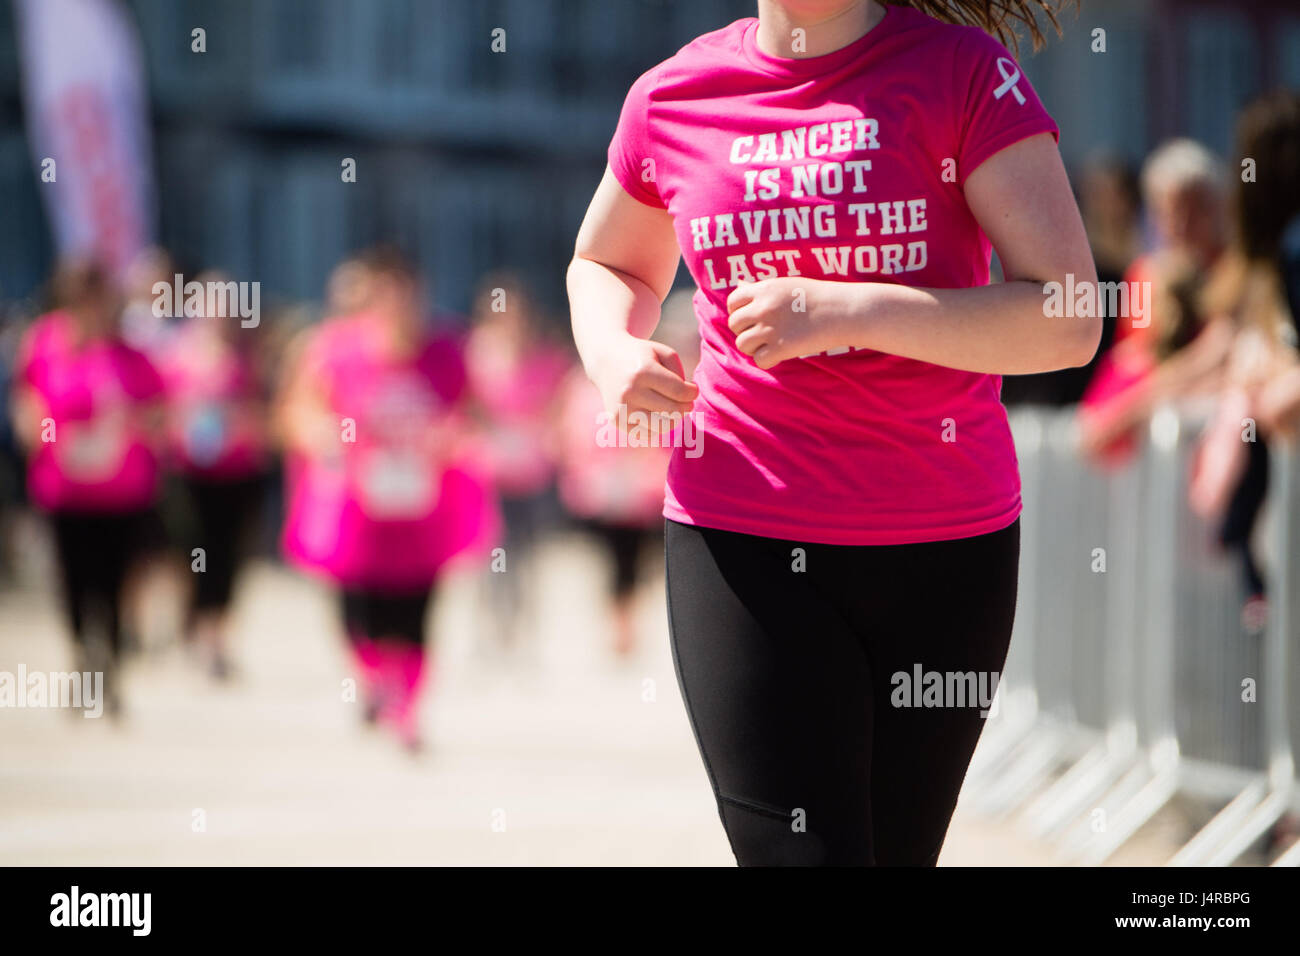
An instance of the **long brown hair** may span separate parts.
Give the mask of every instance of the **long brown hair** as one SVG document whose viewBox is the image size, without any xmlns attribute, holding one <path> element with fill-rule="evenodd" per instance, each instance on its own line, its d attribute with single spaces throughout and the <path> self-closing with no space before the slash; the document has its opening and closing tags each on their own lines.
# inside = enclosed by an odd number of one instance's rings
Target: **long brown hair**
<svg viewBox="0 0 1300 956">
<path fill-rule="evenodd" d="M 1241 252 L 1252 261 L 1273 260 L 1279 252 L 1282 236 L 1290 222 L 1300 214 L 1300 92 L 1277 91 L 1261 97 L 1249 105 L 1242 114 L 1237 129 L 1238 160 L 1253 160 L 1257 177 L 1249 183 L 1244 180 L 1238 185 L 1234 206 Z"/>
<path fill-rule="evenodd" d="M 952 23 L 977 26 L 996 37 L 1005 45 L 1015 50 L 1022 28 L 1029 33 L 1035 50 L 1041 48 L 1047 39 L 1040 25 L 1039 16 L 1044 16 L 1059 37 L 1061 30 L 1057 14 L 1067 5 L 1077 5 L 1080 0 L 879 0 L 886 5 L 911 7 L 935 19 Z"/>
<path fill-rule="evenodd" d="M 1300 168 L 1300 94 L 1280 90 L 1258 98 L 1245 109 L 1238 122 L 1236 147 L 1239 160 L 1251 159 L 1255 164 L 1256 178 L 1237 182 L 1234 206 L 1236 232 L 1233 244 L 1214 271 L 1206 291 L 1206 307 L 1212 311 L 1227 314 L 1271 332 L 1287 333 L 1288 310 L 1278 258 L 1284 231 L 1300 214 L 1300 180 L 1295 171 Z"/>
</svg>

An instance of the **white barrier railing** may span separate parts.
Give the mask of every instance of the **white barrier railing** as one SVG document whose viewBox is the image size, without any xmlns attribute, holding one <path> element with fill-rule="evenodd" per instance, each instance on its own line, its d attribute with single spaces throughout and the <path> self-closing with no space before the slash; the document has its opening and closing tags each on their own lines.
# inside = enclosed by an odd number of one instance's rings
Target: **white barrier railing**
<svg viewBox="0 0 1300 956">
<path fill-rule="evenodd" d="M 1300 679 L 1294 647 L 1300 640 L 1300 455 L 1287 446 L 1273 449 L 1268 503 L 1261 519 L 1271 612 L 1263 635 L 1247 633 L 1241 623 L 1242 592 L 1236 563 L 1218 548 L 1213 528 L 1186 504 L 1190 460 L 1202 425 L 1167 408 L 1158 412 L 1134 461 L 1116 470 L 1098 470 L 1079 455 L 1074 411 L 1019 409 L 1012 413 L 1024 492 L 1020 594 L 1011 651 L 1000 686 L 1000 705 L 973 759 L 961 803 L 977 812 L 1012 819 L 1027 834 L 1054 844 L 1066 862 L 1102 864 L 1178 794 L 1223 808 L 1173 856 L 1172 865 L 1225 865 L 1239 858 L 1283 816 L 1300 808 L 1293 755 L 1300 740 Z M 1300 865 L 1300 841 L 1274 863 Z"/>
</svg>

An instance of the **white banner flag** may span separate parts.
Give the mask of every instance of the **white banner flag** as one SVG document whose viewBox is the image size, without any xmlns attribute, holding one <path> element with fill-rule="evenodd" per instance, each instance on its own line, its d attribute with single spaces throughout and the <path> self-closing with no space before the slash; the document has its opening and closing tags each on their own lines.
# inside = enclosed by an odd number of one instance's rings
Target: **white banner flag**
<svg viewBox="0 0 1300 956">
<path fill-rule="evenodd" d="M 139 39 L 126 9 L 116 0 L 14 0 L 18 20 L 26 127 L 58 255 L 94 255 L 120 276 L 152 239 L 154 206 L 147 104 Z"/>
</svg>

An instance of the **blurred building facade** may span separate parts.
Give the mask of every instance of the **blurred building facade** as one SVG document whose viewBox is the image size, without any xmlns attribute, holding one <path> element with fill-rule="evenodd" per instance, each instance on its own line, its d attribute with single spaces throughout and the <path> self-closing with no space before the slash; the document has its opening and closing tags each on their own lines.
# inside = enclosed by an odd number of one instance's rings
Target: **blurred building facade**
<svg viewBox="0 0 1300 956">
<path fill-rule="evenodd" d="M 562 275 L 583 210 L 598 178 L 622 97 L 634 77 L 694 36 L 754 12 L 751 0 L 173 0 L 127 0 L 138 21 L 149 63 L 162 241 L 191 266 L 214 266 L 262 283 L 267 297 L 317 298 L 329 268 L 347 253 L 378 239 L 397 239 L 434 275 L 436 299 L 443 308 L 464 310 L 476 278 L 491 267 L 517 267 L 537 285 L 544 301 L 558 308 L 563 302 Z M 1188 134 L 1228 153 L 1235 113 L 1250 97 L 1274 85 L 1300 86 L 1300 8 L 1291 0 L 1085 0 L 1084 11 L 1049 56 L 1025 57 L 1025 69 L 1064 130 L 1062 149 L 1071 164 L 1100 146 L 1137 160 L 1167 135 Z M 50 250 L 34 169 L 23 134 L 12 9 L 0 6 L 0 301 L 30 296 L 49 268 Z M 206 53 L 191 53 L 191 30 L 206 30 Z M 342 183 L 341 163 L 356 160 L 356 183 Z M 1105 52 L 1094 52 L 1098 26 L 1105 30 Z"/>
</svg>

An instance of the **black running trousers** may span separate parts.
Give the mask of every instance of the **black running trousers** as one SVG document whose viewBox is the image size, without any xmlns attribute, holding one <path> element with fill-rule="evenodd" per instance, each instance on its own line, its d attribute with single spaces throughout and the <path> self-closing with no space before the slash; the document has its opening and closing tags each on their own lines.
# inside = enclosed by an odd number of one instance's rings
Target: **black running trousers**
<svg viewBox="0 0 1300 956">
<path fill-rule="evenodd" d="M 925 707 L 916 685 L 938 671 L 948 689 L 981 676 L 992 691 L 1004 665 L 1014 617 L 1019 556 L 1019 521 L 991 534 L 939 542 L 883 546 L 837 546 L 801 543 L 666 522 L 667 596 L 673 655 L 679 683 L 730 845 L 739 865 L 936 865 L 971 756 L 986 720 L 980 694 L 953 691 L 932 697 Z"/>
<path fill-rule="evenodd" d="M 132 562 L 140 555 L 152 514 L 147 511 L 116 513 L 74 512 L 62 511 L 51 514 L 58 560 L 62 573 L 63 597 L 68 621 L 77 644 L 84 647 L 90 632 L 98 623 L 114 660 L 122 651 L 123 587 Z"/>
<path fill-rule="evenodd" d="M 435 587 L 429 587 L 401 592 L 388 592 L 352 587 L 343 588 L 341 592 L 342 615 L 348 639 L 395 640 L 421 647 L 425 641 L 425 620 Z"/>
<path fill-rule="evenodd" d="M 230 605 L 236 576 L 246 549 L 246 538 L 261 507 L 265 480 L 258 476 L 227 480 L 214 480 L 196 477 L 185 477 L 184 485 L 192 507 L 196 533 L 193 542 L 182 542 L 182 551 L 187 562 L 195 545 L 205 549 L 205 572 L 197 575 L 189 610 L 191 617 L 201 612 L 225 612 Z"/>
</svg>

